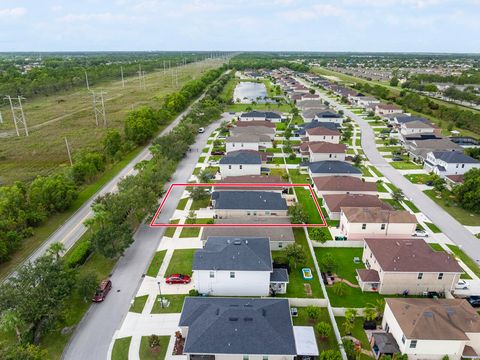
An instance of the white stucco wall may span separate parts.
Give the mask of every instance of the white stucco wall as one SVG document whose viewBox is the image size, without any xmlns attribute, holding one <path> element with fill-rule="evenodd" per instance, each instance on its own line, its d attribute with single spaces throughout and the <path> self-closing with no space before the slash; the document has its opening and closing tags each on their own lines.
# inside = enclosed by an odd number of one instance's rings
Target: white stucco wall
<svg viewBox="0 0 480 360">
<path fill-rule="evenodd" d="M 253 150 L 258 151 L 259 147 L 259 143 L 257 142 L 252 142 L 248 143 L 242 142 L 227 142 L 226 145 L 226 151 L 227 153 L 232 151 L 243 150 Z"/>
<path fill-rule="evenodd" d="M 194 271 L 195 288 L 199 293 L 217 296 L 268 296 L 269 292 L 270 278 L 270 271 L 233 271 L 235 274 L 235 278 L 230 278 L 230 271 L 213 271 L 213 278 L 210 277 L 210 271 L 206 270 L 199 271 Z"/>
<path fill-rule="evenodd" d="M 256 164 L 252 165 L 252 164 L 245 165 L 247 164 L 239 165 L 229 165 L 221 164 L 219 165 L 220 169 L 220 174 L 222 178 L 229 176 L 253 175 L 260 175 L 261 173 L 261 164 L 256 165 Z"/>
<path fill-rule="evenodd" d="M 311 153 L 310 151 L 310 161 L 312 162 L 317 161 L 330 160 L 334 160 L 345 161 L 345 153 Z"/>
<path fill-rule="evenodd" d="M 338 135 L 309 135 L 307 131 L 306 137 L 307 136 L 309 141 L 321 141 L 338 144 L 340 141 L 340 136 Z"/>
</svg>

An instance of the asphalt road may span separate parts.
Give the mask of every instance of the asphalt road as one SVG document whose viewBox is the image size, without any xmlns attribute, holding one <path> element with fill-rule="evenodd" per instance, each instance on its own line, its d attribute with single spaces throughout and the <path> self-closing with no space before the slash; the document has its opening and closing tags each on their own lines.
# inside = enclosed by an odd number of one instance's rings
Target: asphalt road
<svg viewBox="0 0 480 360">
<path fill-rule="evenodd" d="M 77 328 L 69 344 L 64 351 L 63 358 L 70 360 L 98 359 L 105 360 L 107 357 L 109 346 L 116 330 L 119 329 L 130 307 L 131 301 L 137 291 L 154 254 L 160 243 L 165 228 L 151 228 L 147 225 L 141 225 L 134 236 L 134 242 L 119 261 L 111 277 L 113 288 L 109 295 L 103 303 L 93 304 Z M 166 184 L 165 188 L 169 187 L 171 183 L 187 183 L 194 169 L 212 131 L 219 125 L 222 120 L 231 118 L 225 113 L 223 118 L 213 123 L 207 127 L 205 133 L 199 134 L 186 157 L 179 163 L 170 183 Z M 157 222 L 168 222 L 173 215 L 184 189 L 174 187 L 169 196 L 169 200 L 164 206 Z"/>
<path fill-rule="evenodd" d="M 475 261 L 480 264 L 480 240 L 476 238 L 473 234 L 426 195 L 387 162 L 382 156 L 377 149 L 375 141 L 375 133 L 369 124 L 359 116 L 341 104 L 322 93 L 318 92 L 321 98 L 327 101 L 338 110 L 343 110 L 344 114 L 352 119 L 360 126 L 361 132 L 361 142 L 362 148 L 366 156 L 372 165 L 378 169 L 385 177 L 397 187 L 403 191 L 404 195 L 414 203 L 434 224 L 438 226 L 441 230 L 450 240 L 456 244 Z"/>
</svg>

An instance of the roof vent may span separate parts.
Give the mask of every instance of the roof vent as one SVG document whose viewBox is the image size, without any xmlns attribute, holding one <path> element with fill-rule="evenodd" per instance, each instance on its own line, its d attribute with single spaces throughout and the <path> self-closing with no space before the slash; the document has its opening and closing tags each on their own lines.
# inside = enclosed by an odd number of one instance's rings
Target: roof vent
<svg viewBox="0 0 480 360">
<path fill-rule="evenodd" d="M 229 321 L 238 321 L 238 317 L 229 317 Z"/>
<path fill-rule="evenodd" d="M 264 309 L 262 309 L 262 316 L 264 316 L 265 318 L 266 314 L 266 310 Z"/>
<path fill-rule="evenodd" d="M 241 245 L 241 240 L 236 240 L 232 243 L 235 245 Z"/>
<path fill-rule="evenodd" d="M 244 320 L 245 322 L 249 322 L 253 321 L 253 318 L 251 317 L 245 317 Z"/>
</svg>

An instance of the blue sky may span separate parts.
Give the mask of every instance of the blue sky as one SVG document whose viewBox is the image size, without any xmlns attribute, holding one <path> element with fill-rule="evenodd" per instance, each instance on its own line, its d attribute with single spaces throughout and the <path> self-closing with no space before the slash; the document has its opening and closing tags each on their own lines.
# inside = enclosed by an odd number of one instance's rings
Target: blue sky
<svg viewBox="0 0 480 360">
<path fill-rule="evenodd" d="M 244 50 L 258 51 L 267 50 L 290 51 L 397 51 L 420 52 L 480 52 L 480 0 L 231 0 L 18 0 L 12 1 L 0 0 L 0 51 L 153 50 Z"/>
</svg>

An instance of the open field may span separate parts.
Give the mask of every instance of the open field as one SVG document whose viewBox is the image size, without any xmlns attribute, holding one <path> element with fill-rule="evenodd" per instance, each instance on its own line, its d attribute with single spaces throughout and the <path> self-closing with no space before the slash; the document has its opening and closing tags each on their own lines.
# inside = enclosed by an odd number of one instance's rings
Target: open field
<svg viewBox="0 0 480 360">
<path fill-rule="evenodd" d="M 186 82 L 194 78 L 198 78 L 203 71 L 216 67 L 221 64 L 221 59 L 204 63 L 191 64 L 181 68 L 178 77 L 178 86 L 172 85 L 171 77 L 168 73 L 164 75 L 163 70 L 150 73 L 145 75 L 145 89 L 140 88 L 138 77 L 126 78 L 124 89 L 120 80 L 92 86 L 91 90 L 98 92 L 102 90 L 106 92 L 104 96 L 107 121 L 107 129 L 102 124 L 96 128 L 92 102 L 92 97 L 86 89 L 80 89 L 47 97 L 40 97 L 24 103 L 24 110 L 29 128 L 30 137 L 4 137 L 0 143 L 0 185 L 12 183 L 17 180 L 31 180 L 38 175 L 47 175 L 69 166 L 64 137 L 68 138 L 73 158 L 82 150 L 95 150 L 102 146 L 101 139 L 108 129 L 119 129 L 123 131 L 123 124 L 127 114 L 131 109 L 144 105 L 152 105 L 168 94 L 179 89 Z M 4 107 L 0 109 L 4 117 L 4 124 L 0 126 L 0 135 L 5 132 L 15 132 L 9 109 Z"/>
</svg>

